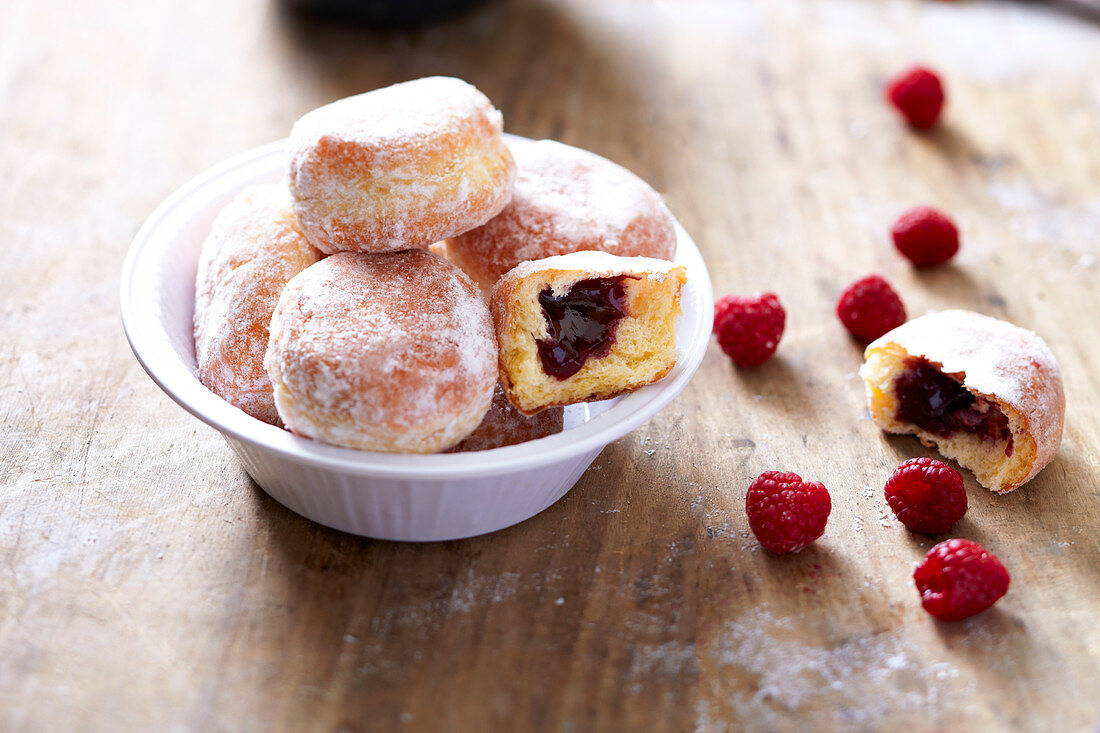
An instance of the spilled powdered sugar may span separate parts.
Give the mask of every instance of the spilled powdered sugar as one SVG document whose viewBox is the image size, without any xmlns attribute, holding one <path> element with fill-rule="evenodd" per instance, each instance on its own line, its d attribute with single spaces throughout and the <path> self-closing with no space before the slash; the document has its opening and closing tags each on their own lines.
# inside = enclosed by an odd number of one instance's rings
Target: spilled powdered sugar
<svg viewBox="0 0 1100 733">
<path fill-rule="evenodd" d="M 1081 257 L 1088 257 L 1095 252 L 1095 232 L 1100 231 L 1100 196 L 1088 201 L 1071 203 L 1060 200 L 1054 193 L 1043 189 L 1031 180 L 1021 177 L 994 176 L 987 185 L 988 194 L 1008 213 L 1009 227 L 1028 244 L 1042 244 Z M 1044 250 L 1040 249 L 1036 253 L 1042 255 Z"/>
<path fill-rule="evenodd" d="M 918 647 L 892 635 L 867 633 L 850 636 L 831 646 L 818 646 L 798 641 L 804 618 L 778 618 L 765 609 L 758 608 L 720 626 L 699 653 L 714 665 L 702 664 L 706 676 L 696 710 L 696 731 L 725 730 L 724 721 L 735 719 L 751 730 L 797 729 L 791 721 L 814 721 L 815 728 L 872 730 L 887 716 L 895 720 L 911 715 L 934 728 L 943 709 L 963 709 L 974 694 L 976 681 L 950 662 L 928 662 L 921 658 Z"/>
</svg>

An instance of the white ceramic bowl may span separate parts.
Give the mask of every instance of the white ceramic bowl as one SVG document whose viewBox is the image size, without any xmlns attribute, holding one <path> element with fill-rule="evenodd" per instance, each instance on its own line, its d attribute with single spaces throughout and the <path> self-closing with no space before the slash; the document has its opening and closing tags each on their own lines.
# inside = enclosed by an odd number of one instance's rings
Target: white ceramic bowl
<svg viewBox="0 0 1100 733">
<path fill-rule="evenodd" d="M 677 261 L 689 270 L 677 334 L 679 355 L 676 367 L 665 379 L 617 399 L 568 408 L 564 432 L 519 445 L 478 452 L 430 455 L 408 455 L 371 453 L 322 444 L 256 420 L 207 390 L 197 378 L 192 331 L 195 275 L 199 251 L 218 211 L 248 184 L 281 181 L 285 167 L 281 140 L 241 154 L 195 178 L 161 203 L 137 233 L 124 264 L 121 285 L 121 317 L 131 348 L 151 378 L 182 407 L 223 434 L 254 480 L 274 499 L 305 517 L 340 530 L 381 539 L 415 541 L 458 539 L 498 530 L 532 517 L 565 495 L 605 446 L 636 428 L 676 397 L 695 373 L 706 349 L 712 324 L 713 302 L 709 276 L 694 242 L 679 225 Z"/>
</svg>

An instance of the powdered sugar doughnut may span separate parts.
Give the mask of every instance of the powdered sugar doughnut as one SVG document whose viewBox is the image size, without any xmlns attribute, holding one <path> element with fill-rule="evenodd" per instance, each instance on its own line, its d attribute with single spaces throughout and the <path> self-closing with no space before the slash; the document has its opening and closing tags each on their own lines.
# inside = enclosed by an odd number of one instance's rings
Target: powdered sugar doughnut
<svg viewBox="0 0 1100 733">
<path fill-rule="evenodd" d="M 522 262 L 584 250 L 599 250 L 625 257 L 641 256 L 670 260 L 675 256 L 676 240 L 673 217 L 653 189 L 630 171 L 598 155 L 550 140 L 534 141 L 519 139 L 509 141 L 518 169 L 511 202 L 499 215 L 481 227 L 447 240 L 443 252 L 485 289 L 490 289 L 501 276 Z"/>
<path fill-rule="evenodd" d="M 914 434 L 923 442 L 972 470 L 980 483 L 999 494 L 1011 491 L 1032 478 L 1054 457 L 1062 437 L 1065 407 L 1063 383 L 1057 361 L 1045 342 L 1035 333 L 1000 320 L 969 311 L 951 310 L 928 314 L 899 326 L 868 345 L 860 374 L 866 384 L 870 413 L 876 425 L 887 432 Z"/>
<path fill-rule="evenodd" d="M 515 169 L 514 160 L 502 140 L 502 116 L 479 90 L 459 79 L 432 76 L 342 99 L 305 114 L 294 126 L 289 139 L 289 185 L 295 201 L 294 208 L 305 234 L 324 252 L 349 251 L 377 252 L 426 247 L 435 241 L 467 231 L 493 218 L 510 199 Z"/>
<path fill-rule="evenodd" d="M 492 402 L 488 411 L 479 426 L 469 435 L 453 448 L 450 452 L 483 451 L 526 442 L 561 432 L 564 427 L 564 409 L 560 407 L 548 408 L 532 416 L 525 415 L 510 403 L 499 383 L 494 391 Z"/>
<path fill-rule="evenodd" d="M 285 288 L 272 318 L 266 365 L 274 387 L 275 403 L 285 426 L 296 433 L 329 443 L 365 450 L 405 453 L 430 453 L 450 448 L 478 426 L 489 406 L 497 379 L 495 339 L 489 313 L 475 285 L 451 263 L 421 249 L 393 253 L 340 253 L 325 259 L 296 276 Z"/>
<path fill-rule="evenodd" d="M 291 209 L 290 196 L 285 186 L 265 185 L 250 187 L 237 196 L 218 216 L 202 248 L 198 266 L 194 320 L 195 351 L 200 380 L 211 390 L 255 418 L 275 425 L 278 421 L 270 380 L 263 363 L 271 316 L 283 287 L 294 276 L 318 260 L 322 254 L 310 245 L 298 227 Z"/>
</svg>

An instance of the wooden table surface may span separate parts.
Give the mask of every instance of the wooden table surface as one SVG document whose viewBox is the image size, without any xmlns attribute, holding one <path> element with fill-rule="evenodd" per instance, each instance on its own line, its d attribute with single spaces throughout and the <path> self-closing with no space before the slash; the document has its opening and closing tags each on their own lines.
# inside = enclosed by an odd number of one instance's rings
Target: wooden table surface
<svg viewBox="0 0 1100 733">
<path fill-rule="evenodd" d="M 1100 237 L 1100 22 L 1049 3 L 792 0 L 498 0 L 453 23 L 392 34 L 306 22 L 265 1 L 2 0 L 0 7 L 0 240 L 3 244 L 0 391 L 5 430 L 0 457 L 0 730 L 573 730 L 1091 730 L 1100 715 L 1100 345 L 1097 332 Z M 646 425 L 606 449 L 567 497 L 533 520 L 487 537 L 427 545 L 378 542 L 321 528 L 279 506 L 250 481 L 220 436 L 179 409 L 147 378 L 128 350 L 117 313 L 121 259 L 143 218 L 179 184 L 226 157 L 285 135 L 301 113 L 338 97 L 437 72 L 476 83 L 503 110 L 508 131 L 585 146 L 630 167 L 657 187 L 705 254 L 717 293 L 776 290 L 789 312 L 779 356 L 761 369 L 736 370 L 714 345 L 684 395 Z M 861 351 L 831 315 L 844 284 L 874 270 L 894 282 L 911 312 L 966 306 L 1039 331 L 1062 361 L 1069 407 L 1065 439 L 1054 462 L 1024 489 L 997 498 L 965 474 L 971 509 L 954 534 L 982 542 L 1010 568 L 1013 586 L 995 609 L 960 624 L 939 624 L 920 609 L 911 568 L 936 539 L 907 533 L 885 508 L 881 485 L 902 458 L 928 454 L 913 438 L 886 438 L 868 421 L 857 371 Z M 780 559 L 761 550 L 748 531 L 742 503 L 749 481 L 764 469 L 789 469 L 828 485 L 834 505 L 826 535 L 807 551 Z M 965 242 L 954 266 L 916 273 L 892 251 L 886 232 L 893 215 L 921 201 L 943 206 L 959 220 Z M 917 59 L 941 69 L 951 94 L 945 122 L 929 134 L 911 133 L 881 101 L 886 77 Z"/>
</svg>

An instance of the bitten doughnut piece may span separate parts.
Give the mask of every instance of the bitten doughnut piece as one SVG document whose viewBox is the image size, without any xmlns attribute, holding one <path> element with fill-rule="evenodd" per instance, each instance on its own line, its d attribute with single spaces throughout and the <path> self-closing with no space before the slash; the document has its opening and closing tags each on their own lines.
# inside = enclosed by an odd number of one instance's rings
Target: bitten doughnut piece
<svg viewBox="0 0 1100 733">
<path fill-rule="evenodd" d="M 491 405 L 480 425 L 469 435 L 453 448 L 450 452 L 463 452 L 487 450 L 526 442 L 561 432 L 564 426 L 564 410 L 560 407 L 549 408 L 531 416 L 525 415 L 509 402 L 499 384 L 494 391 Z"/>
<path fill-rule="evenodd" d="M 601 252 L 587 251 L 522 263 L 505 275 L 492 290 L 490 305 L 500 347 L 499 358 L 501 384 L 511 403 L 528 415 L 550 406 L 611 398 L 664 377 L 676 365 L 675 326 L 680 310 L 680 291 L 687 278 L 684 267 L 651 258 L 624 258 Z"/>
<path fill-rule="evenodd" d="M 308 239 L 324 252 L 348 251 L 379 252 L 422 247 L 481 225 L 497 214 L 510 199 L 515 170 L 514 161 L 502 138 L 502 116 L 479 90 L 458 79 L 432 76 L 342 99 L 305 114 L 293 127 L 289 141 L 289 186 L 294 198 L 294 210 Z"/>
<path fill-rule="evenodd" d="M 500 214 L 481 227 L 449 239 L 444 246 L 445 254 L 485 289 L 491 288 L 499 278 L 521 262 L 585 250 L 598 250 L 621 256 L 640 256 L 671 260 L 676 252 L 676 235 L 673 218 L 656 191 L 630 171 L 598 155 L 550 140 L 534 141 L 517 139 L 508 141 L 516 160 L 517 175 L 511 201 Z"/>
<path fill-rule="evenodd" d="M 263 362 L 268 342 L 271 316 L 281 292 L 290 279 L 323 256 L 308 242 L 295 221 L 288 192 L 283 185 L 262 185 L 247 188 L 222 210 L 203 244 L 198 265 L 194 319 L 194 335 L 198 375 L 203 384 L 221 397 L 253 417 L 272 424 L 278 424 L 271 383 Z"/>
<path fill-rule="evenodd" d="M 1064 423 L 1065 399 L 1060 371 L 1054 355 L 1038 335 L 1009 323 L 968 311 L 954 310 L 933 313 L 910 321 L 868 345 L 860 374 L 866 383 L 870 413 L 876 425 L 887 432 L 915 434 L 922 442 L 973 471 L 980 484 L 998 493 L 1010 492 L 1035 476 L 1053 458 L 1060 444 Z"/>
<path fill-rule="evenodd" d="M 266 365 L 274 387 L 275 403 L 287 429 L 327 443 L 365 450 L 401 453 L 432 453 L 450 448 L 477 427 L 488 409 L 496 382 L 496 344 L 489 313 L 475 285 L 452 264 L 421 249 L 375 254 L 340 253 L 324 259 L 295 277 L 285 288 L 273 316 Z"/>
</svg>

